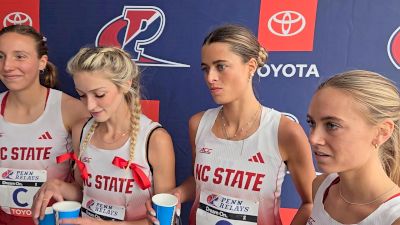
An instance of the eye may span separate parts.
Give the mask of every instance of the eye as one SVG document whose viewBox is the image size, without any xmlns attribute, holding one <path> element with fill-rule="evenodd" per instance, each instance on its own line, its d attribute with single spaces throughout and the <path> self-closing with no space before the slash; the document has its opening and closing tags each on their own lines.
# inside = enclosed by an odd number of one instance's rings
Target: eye
<svg viewBox="0 0 400 225">
<path fill-rule="evenodd" d="M 315 126 L 315 120 L 314 122 L 311 118 L 307 118 L 306 121 L 310 128 L 314 128 Z"/>
<path fill-rule="evenodd" d="M 209 70 L 209 68 L 205 66 L 202 66 L 201 69 L 202 72 L 203 70 L 203 73 L 207 74 Z"/>
<path fill-rule="evenodd" d="M 15 56 L 17 60 L 22 60 L 26 58 L 26 55 L 22 54 L 18 54 Z"/>
<path fill-rule="evenodd" d="M 79 95 L 79 98 L 82 99 L 86 98 L 86 95 Z"/>
<path fill-rule="evenodd" d="M 217 64 L 216 66 L 217 70 L 221 72 L 222 71 L 226 68 L 226 65 L 222 64 Z"/>
<path fill-rule="evenodd" d="M 1 61 L 4 57 L 4 54 L 0 54 L 0 59 Z"/>
<path fill-rule="evenodd" d="M 341 127 L 339 126 L 341 125 L 331 122 L 327 122 L 325 125 L 328 130 L 335 130 Z"/>
<path fill-rule="evenodd" d="M 105 93 L 101 93 L 103 94 L 96 94 L 95 97 L 98 98 L 103 98 L 105 95 Z"/>
</svg>

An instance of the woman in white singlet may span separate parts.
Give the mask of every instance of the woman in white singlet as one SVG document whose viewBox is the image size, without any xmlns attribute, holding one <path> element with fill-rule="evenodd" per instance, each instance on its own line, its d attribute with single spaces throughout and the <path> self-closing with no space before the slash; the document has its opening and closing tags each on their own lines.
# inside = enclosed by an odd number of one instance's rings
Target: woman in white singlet
<svg viewBox="0 0 400 225">
<path fill-rule="evenodd" d="M 33 225 L 31 209 L 33 197 L 43 183 L 49 179 L 59 179 L 65 181 L 70 180 L 71 170 L 69 160 L 57 165 L 55 158 L 64 153 L 72 152 L 71 141 L 71 134 L 72 126 L 84 117 L 88 118 L 88 114 L 81 102 L 74 98 L 60 91 L 53 89 L 56 82 L 56 68 L 48 59 L 47 39 L 30 26 L 20 25 L 13 25 L 3 28 L 0 32 L 0 79 L 8 90 L 0 94 L 0 171 L 2 182 L 0 186 L 0 225 Z M 17 182 L 22 185 L 15 185 Z"/>
<path fill-rule="evenodd" d="M 107 224 L 130 224 L 134 225 L 147 224 L 145 203 L 154 194 L 167 191 L 175 187 L 175 157 L 171 138 L 165 129 L 158 123 L 153 121 L 141 113 L 139 71 L 138 67 L 132 60 L 130 54 L 117 47 L 94 47 L 92 48 L 82 48 L 68 63 L 68 72 L 72 75 L 78 94 L 92 116 L 88 121 L 84 121 L 73 129 L 73 144 L 76 155 L 64 155 L 61 160 L 74 157 L 76 164 L 75 183 L 71 184 L 56 180 L 48 181 L 37 195 L 33 209 L 34 218 L 43 217 L 45 208 L 50 198 L 55 198 L 59 201 L 64 200 L 82 201 L 82 217 L 75 219 L 64 219 L 61 223 L 90 225 Z"/>
<path fill-rule="evenodd" d="M 307 225 L 322 225 L 331 224 L 336 225 L 349 224 L 372 225 L 400 225 L 400 219 L 400 148 L 400 98 L 398 89 L 390 80 L 380 74 L 363 70 L 352 70 L 333 76 L 319 86 L 313 97 L 308 110 L 308 121 L 310 128 L 309 138 L 318 166 L 325 174 L 318 176 L 313 183 L 313 192 L 314 206 Z"/>
<path fill-rule="evenodd" d="M 293 224 L 305 224 L 311 212 L 312 204 L 311 192 L 312 182 L 315 175 L 310 148 L 305 134 L 301 126 L 275 110 L 262 105 L 255 96 L 252 85 L 253 77 L 257 69 L 263 66 L 267 58 L 267 52 L 259 44 L 256 37 L 247 29 L 241 26 L 233 25 L 227 25 L 218 28 L 211 32 L 204 40 L 201 54 L 202 58 L 201 65 L 206 83 L 215 102 L 221 106 L 193 115 L 189 122 L 189 134 L 192 147 L 194 167 L 194 174 L 172 192 L 177 194 L 182 202 L 194 200 L 190 216 L 189 224 L 205 225 L 212 224 L 258 225 L 282 224 L 279 212 L 282 186 L 283 179 L 288 168 L 302 202 L 297 213 L 294 218 Z M 154 212 L 148 202 L 147 206 L 150 213 Z M 154 217 L 150 217 L 150 221 L 157 222 Z"/>
</svg>

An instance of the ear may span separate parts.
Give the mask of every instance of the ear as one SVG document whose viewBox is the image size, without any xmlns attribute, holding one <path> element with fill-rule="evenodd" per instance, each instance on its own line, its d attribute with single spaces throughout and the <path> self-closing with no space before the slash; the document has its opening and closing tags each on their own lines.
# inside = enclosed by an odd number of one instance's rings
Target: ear
<svg viewBox="0 0 400 225">
<path fill-rule="evenodd" d="M 48 61 L 48 57 L 47 55 L 43 55 L 39 60 L 39 70 L 44 70 L 46 67 Z"/>
<path fill-rule="evenodd" d="M 249 70 L 249 74 L 255 74 L 256 71 L 258 67 L 258 63 L 256 59 L 252 58 L 247 62 L 247 63 Z"/>
<path fill-rule="evenodd" d="M 385 143 L 391 136 L 394 130 L 395 126 L 394 122 L 393 121 L 389 119 L 385 119 L 385 120 L 381 122 L 377 125 L 378 131 L 378 132 L 373 144 L 377 144 L 379 146 Z"/>
<path fill-rule="evenodd" d="M 128 92 L 131 87 L 132 83 L 131 79 L 130 81 L 126 81 L 124 87 L 123 88 L 123 92 L 124 94 L 128 93 Z"/>
</svg>

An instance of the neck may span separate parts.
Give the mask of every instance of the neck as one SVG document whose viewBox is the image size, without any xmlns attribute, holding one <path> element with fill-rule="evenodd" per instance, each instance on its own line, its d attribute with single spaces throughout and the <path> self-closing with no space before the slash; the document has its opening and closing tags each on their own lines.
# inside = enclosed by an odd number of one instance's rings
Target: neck
<svg viewBox="0 0 400 225">
<path fill-rule="evenodd" d="M 352 202 L 363 203 L 371 201 L 383 194 L 382 199 L 379 199 L 379 201 L 386 200 L 385 198 L 390 197 L 385 195 L 385 192 L 392 193 L 391 191 L 396 184 L 388 177 L 386 173 L 382 167 L 377 154 L 375 157 L 371 157 L 372 159 L 366 162 L 364 166 L 359 168 L 355 170 L 343 172 L 339 173 L 340 179 L 340 190 L 342 194 L 348 201 Z"/>
<path fill-rule="evenodd" d="M 7 104 L 11 105 L 15 105 L 17 107 L 24 108 L 28 109 L 37 107 L 39 105 L 43 105 L 47 95 L 47 88 L 43 86 L 39 85 L 36 85 L 26 89 L 18 91 L 11 91 L 10 90 Z"/>
<path fill-rule="evenodd" d="M 260 109 L 260 102 L 256 99 L 254 95 L 253 96 L 253 97 L 246 100 L 236 101 L 226 104 L 223 105 L 223 114 L 224 118 L 226 121 L 227 125 L 231 126 L 238 127 L 242 126 L 248 122 L 254 114 L 255 113 Z"/>
<path fill-rule="evenodd" d="M 130 108 L 127 103 L 124 100 L 121 105 L 113 115 L 106 121 L 99 124 L 99 127 L 103 132 L 117 135 L 120 134 L 125 133 L 130 130 L 130 121 L 131 113 Z"/>
</svg>

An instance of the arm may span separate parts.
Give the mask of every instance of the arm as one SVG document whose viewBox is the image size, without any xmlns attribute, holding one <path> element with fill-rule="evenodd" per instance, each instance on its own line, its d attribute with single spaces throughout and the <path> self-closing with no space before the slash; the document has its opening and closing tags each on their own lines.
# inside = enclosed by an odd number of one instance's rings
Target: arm
<svg viewBox="0 0 400 225">
<path fill-rule="evenodd" d="M 52 198 L 57 201 L 69 200 L 82 201 L 82 182 L 79 171 L 76 166 L 74 173 L 75 178 L 75 182 L 69 183 L 63 181 L 58 179 L 49 180 L 43 184 L 37 193 L 34 198 L 32 209 L 32 216 L 35 223 L 38 224 L 38 218 L 44 218 L 45 210 Z M 86 119 L 82 119 L 80 122 L 75 124 L 72 128 L 72 143 L 75 154 L 79 155 L 79 151 L 80 135 L 82 128 L 86 121 Z"/>
<path fill-rule="evenodd" d="M 160 128 L 153 131 L 152 135 L 150 137 L 149 144 L 148 149 L 149 147 L 149 162 L 153 168 L 153 172 L 154 192 L 156 194 L 165 192 L 169 191 L 176 186 L 175 177 L 175 157 L 174 153 L 173 144 L 170 136 L 165 129 Z"/>
<path fill-rule="evenodd" d="M 315 177 L 315 173 L 309 144 L 306 136 L 300 125 L 283 116 L 282 115 L 280 122 L 278 133 L 279 148 L 281 153 L 282 159 L 286 162 L 296 188 L 302 202 L 291 224 L 306 224 L 312 210 L 312 182 Z"/>
</svg>

